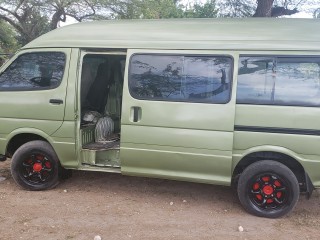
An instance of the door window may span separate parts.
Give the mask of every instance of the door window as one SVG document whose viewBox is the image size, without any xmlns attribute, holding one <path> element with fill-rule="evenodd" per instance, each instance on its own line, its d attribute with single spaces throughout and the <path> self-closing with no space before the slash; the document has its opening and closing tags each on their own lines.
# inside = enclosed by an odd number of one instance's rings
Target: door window
<svg viewBox="0 0 320 240">
<path fill-rule="evenodd" d="M 137 54 L 132 57 L 130 62 L 129 79 L 129 86 L 131 95 L 135 98 L 140 99 L 168 101 L 202 102 L 213 103 L 227 103 L 230 99 L 232 76 L 232 58 L 224 56 L 189 56 L 167 55 L 157 55 Z"/>
<path fill-rule="evenodd" d="M 4 91 L 9 90 L 13 91 L 26 90 L 32 90 L 51 89 L 55 88 L 59 86 L 63 77 L 65 65 L 66 58 L 64 53 L 56 52 L 40 52 L 36 53 L 30 53 L 24 54 L 20 56 L 1 74 L 0 79 L 0 90 Z"/>
</svg>

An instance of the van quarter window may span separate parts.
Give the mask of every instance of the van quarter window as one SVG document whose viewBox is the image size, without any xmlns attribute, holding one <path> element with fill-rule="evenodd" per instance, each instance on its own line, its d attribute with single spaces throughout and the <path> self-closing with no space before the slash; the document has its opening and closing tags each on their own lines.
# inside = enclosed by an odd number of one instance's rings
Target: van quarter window
<svg viewBox="0 0 320 240">
<path fill-rule="evenodd" d="M 132 57 L 130 63 L 129 82 L 130 92 L 133 97 L 139 99 L 159 100 L 170 101 L 202 102 L 209 103 L 227 103 L 230 99 L 232 72 L 232 58 L 224 56 L 181 56 L 173 55 L 169 56 L 161 55 L 143 55 L 137 54 Z"/>
<path fill-rule="evenodd" d="M 55 88 L 59 86 L 63 76 L 65 64 L 65 54 L 57 52 L 41 52 L 37 53 L 30 53 L 24 54 L 17 58 L 6 70 L 0 77 L 0 91 L 34 90 L 49 89 Z"/>
<path fill-rule="evenodd" d="M 274 57 L 276 56 L 260 57 L 248 56 L 246 57 L 241 57 L 239 63 L 238 89 L 237 94 L 237 103 L 244 104 L 280 105 L 301 106 L 320 106 L 320 57 Z"/>
</svg>

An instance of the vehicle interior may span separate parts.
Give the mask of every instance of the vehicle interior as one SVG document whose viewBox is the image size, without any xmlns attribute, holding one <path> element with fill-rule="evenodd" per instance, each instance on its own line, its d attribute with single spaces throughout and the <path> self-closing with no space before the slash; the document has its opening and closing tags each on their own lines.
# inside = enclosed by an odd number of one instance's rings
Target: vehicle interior
<svg viewBox="0 0 320 240">
<path fill-rule="evenodd" d="M 115 168 L 120 167 L 119 153 L 120 149 L 121 115 L 122 95 L 126 55 L 96 54 L 86 54 L 83 59 L 81 81 L 81 121 L 80 128 L 82 144 L 82 165 L 90 165 Z"/>
</svg>

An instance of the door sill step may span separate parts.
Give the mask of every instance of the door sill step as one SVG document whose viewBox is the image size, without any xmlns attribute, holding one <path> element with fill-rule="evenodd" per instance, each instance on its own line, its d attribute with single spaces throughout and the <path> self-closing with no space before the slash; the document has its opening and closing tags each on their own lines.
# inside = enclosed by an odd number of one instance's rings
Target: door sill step
<svg viewBox="0 0 320 240">
<path fill-rule="evenodd" d="M 98 142 L 99 143 L 93 142 L 89 143 L 82 146 L 82 149 L 85 150 L 93 150 L 97 151 L 102 150 L 119 150 L 120 148 L 120 140 L 115 140 L 117 141 L 105 142 L 106 143 Z"/>
<path fill-rule="evenodd" d="M 110 172 L 121 173 L 121 166 L 109 165 L 98 164 L 92 165 L 93 164 L 82 163 L 81 171 L 82 170 L 93 170 L 97 171 Z"/>
</svg>

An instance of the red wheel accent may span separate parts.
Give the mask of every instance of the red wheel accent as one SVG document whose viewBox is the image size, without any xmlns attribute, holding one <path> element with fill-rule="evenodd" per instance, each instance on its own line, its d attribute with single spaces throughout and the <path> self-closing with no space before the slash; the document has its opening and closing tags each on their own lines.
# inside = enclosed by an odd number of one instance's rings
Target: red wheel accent
<svg viewBox="0 0 320 240">
<path fill-rule="evenodd" d="M 262 195 L 258 194 L 257 193 L 256 198 L 261 201 L 262 199 Z"/>
<path fill-rule="evenodd" d="M 276 195 L 276 196 L 279 200 L 282 196 L 282 192 L 277 192 Z"/>
<path fill-rule="evenodd" d="M 270 177 L 266 176 L 261 178 L 263 179 L 262 180 L 265 182 L 269 182 L 270 181 Z"/>
<path fill-rule="evenodd" d="M 47 168 L 50 169 L 51 169 L 51 163 L 48 161 L 47 161 L 44 163 Z"/>
<path fill-rule="evenodd" d="M 267 185 L 263 187 L 263 193 L 267 195 L 271 195 L 274 191 L 273 187 L 269 185 Z"/>
<path fill-rule="evenodd" d="M 282 206 L 286 201 L 286 191 L 287 191 L 286 187 L 278 176 L 272 174 L 268 174 L 268 175 L 265 174 L 261 176 L 256 176 L 256 178 L 254 182 L 253 183 L 251 190 L 251 194 L 250 196 L 252 200 L 258 207 L 262 209 L 271 208 L 277 208 Z"/>
<path fill-rule="evenodd" d="M 276 187 L 281 187 L 281 183 L 277 180 L 276 181 L 275 179 L 274 184 Z"/>
<path fill-rule="evenodd" d="M 260 187 L 259 183 L 255 183 L 253 186 L 254 191 L 255 190 L 258 190 Z"/>
<path fill-rule="evenodd" d="M 52 160 L 41 154 L 33 154 L 24 161 L 26 162 L 23 162 L 21 167 L 22 175 L 25 179 L 33 184 L 37 184 L 46 182 L 48 179 L 52 178 L 52 177 L 54 173 Z"/>
<path fill-rule="evenodd" d="M 273 203 L 273 199 L 267 199 L 267 202 L 268 204 Z"/>
<path fill-rule="evenodd" d="M 41 163 L 35 163 L 33 166 L 33 170 L 36 172 L 40 172 L 42 169 L 43 168 Z"/>
</svg>

